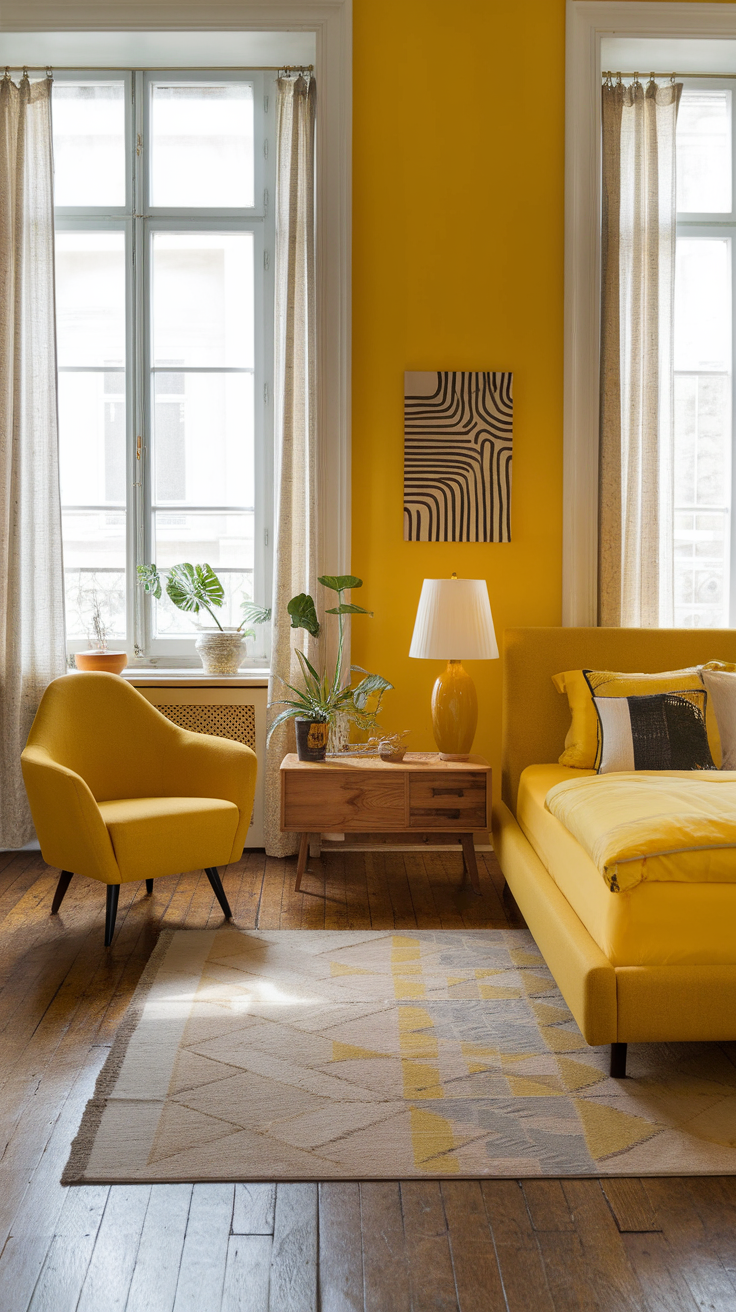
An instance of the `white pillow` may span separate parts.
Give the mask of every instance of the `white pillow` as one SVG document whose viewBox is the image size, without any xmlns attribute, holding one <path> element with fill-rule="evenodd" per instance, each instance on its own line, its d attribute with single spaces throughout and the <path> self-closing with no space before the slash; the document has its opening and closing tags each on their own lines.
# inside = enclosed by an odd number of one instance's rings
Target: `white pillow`
<svg viewBox="0 0 736 1312">
<path fill-rule="evenodd" d="M 736 672 L 700 670 L 700 674 L 715 714 L 721 745 L 722 755 L 721 770 L 736 770 Z"/>
</svg>

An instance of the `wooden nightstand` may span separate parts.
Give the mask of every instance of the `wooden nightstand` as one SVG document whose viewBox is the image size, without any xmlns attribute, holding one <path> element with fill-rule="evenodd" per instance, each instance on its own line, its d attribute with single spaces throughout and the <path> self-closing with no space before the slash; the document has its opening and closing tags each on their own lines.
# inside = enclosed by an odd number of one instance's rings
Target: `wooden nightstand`
<svg viewBox="0 0 736 1312">
<path fill-rule="evenodd" d="M 281 830 L 301 833 L 297 870 L 296 891 L 300 891 L 302 876 L 306 869 L 310 833 L 337 832 L 372 833 L 418 831 L 457 835 L 462 845 L 465 869 L 475 893 L 481 893 L 472 832 L 489 828 L 492 771 L 483 757 L 472 756 L 465 762 L 443 762 L 437 754 L 408 753 L 400 764 L 388 764 L 375 757 L 332 758 L 322 763 L 300 762 L 295 754 L 286 755 L 281 766 Z"/>
</svg>

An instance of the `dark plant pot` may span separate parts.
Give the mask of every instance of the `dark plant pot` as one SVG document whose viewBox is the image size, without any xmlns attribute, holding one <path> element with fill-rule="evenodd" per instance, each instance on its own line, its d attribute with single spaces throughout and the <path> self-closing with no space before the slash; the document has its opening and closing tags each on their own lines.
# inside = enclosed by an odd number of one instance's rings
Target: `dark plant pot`
<svg viewBox="0 0 736 1312">
<path fill-rule="evenodd" d="M 308 762 L 319 762 L 325 760 L 329 733 L 329 724 L 300 718 L 296 718 L 295 723 L 298 760 Z"/>
</svg>

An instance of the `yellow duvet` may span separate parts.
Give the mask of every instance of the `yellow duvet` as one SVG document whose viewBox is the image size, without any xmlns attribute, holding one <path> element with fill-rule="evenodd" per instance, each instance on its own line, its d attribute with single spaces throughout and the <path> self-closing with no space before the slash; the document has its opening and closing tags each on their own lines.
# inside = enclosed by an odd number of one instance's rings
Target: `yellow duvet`
<svg viewBox="0 0 736 1312">
<path fill-rule="evenodd" d="M 551 788 L 546 797 L 546 807 L 584 848 L 613 892 L 629 889 L 644 881 L 709 882 L 736 883 L 736 772 L 631 772 L 589 776 L 563 782 Z"/>
</svg>

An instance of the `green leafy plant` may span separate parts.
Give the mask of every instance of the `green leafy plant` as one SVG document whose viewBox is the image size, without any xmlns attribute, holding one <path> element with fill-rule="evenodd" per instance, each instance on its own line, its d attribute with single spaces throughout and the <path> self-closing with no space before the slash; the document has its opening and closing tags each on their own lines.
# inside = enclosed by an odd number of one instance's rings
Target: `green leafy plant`
<svg viewBox="0 0 736 1312">
<path fill-rule="evenodd" d="M 182 563 L 165 570 L 159 570 L 155 564 L 137 566 L 138 580 L 145 592 L 160 600 L 164 590 L 174 605 L 184 612 L 198 614 L 202 609 L 208 613 L 218 629 L 225 632 L 213 610 L 224 604 L 224 588 L 216 573 L 209 564 L 197 565 Z M 243 628 L 249 617 L 245 616 L 235 631 L 243 631 L 245 636 L 253 636 L 253 630 Z"/>
<path fill-rule="evenodd" d="M 350 686 L 350 677 L 345 683 L 343 668 L 345 629 L 344 615 L 360 614 L 372 616 L 372 612 L 343 600 L 343 593 L 362 587 L 362 579 L 347 576 L 321 576 L 317 581 L 325 588 L 337 594 L 337 605 L 327 609 L 326 613 L 338 617 L 338 646 L 333 670 L 319 673 L 300 649 L 296 650 L 304 685 L 301 689 L 282 681 L 294 697 L 273 702 L 271 706 L 284 706 L 269 728 L 269 739 L 277 727 L 290 719 L 301 718 L 334 725 L 339 716 L 344 715 L 360 729 L 369 732 L 375 728 L 383 693 L 394 687 L 383 676 L 371 673 L 358 666 L 350 666 L 349 675 L 356 672 L 365 676 L 355 687 Z M 287 609 L 293 629 L 303 628 L 314 637 L 319 636 L 320 627 L 313 598 L 307 594 L 300 594 L 288 603 Z M 270 619 L 271 612 L 246 602 L 246 620 L 258 623 Z"/>
</svg>

